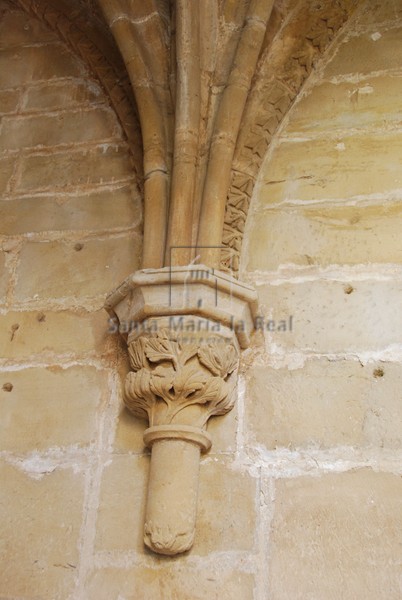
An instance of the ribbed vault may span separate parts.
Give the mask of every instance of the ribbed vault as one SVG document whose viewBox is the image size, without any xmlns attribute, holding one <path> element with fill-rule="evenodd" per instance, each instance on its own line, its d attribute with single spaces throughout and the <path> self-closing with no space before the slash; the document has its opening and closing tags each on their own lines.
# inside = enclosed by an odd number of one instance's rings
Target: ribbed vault
<svg viewBox="0 0 402 600">
<path fill-rule="evenodd" d="M 158 0 L 98 0 L 125 62 L 137 103 L 143 142 L 145 226 L 143 266 L 157 268 L 166 265 L 185 265 L 194 260 L 237 274 L 243 233 L 253 187 L 262 161 L 273 135 L 318 59 L 353 11 L 359 0 L 219 0 L 198 2 Z"/>
<path fill-rule="evenodd" d="M 135 169 L 143 183 L 145 213 L 143 266 L 157 268 L 168 264 L 185 265 L 194 259 L 237 276 L 244 229 L 251 197 L 260 166 L 275 132 L 317 61 L 361 0 L 205 0 L 198 2 L 183 0 L 59 0 L 56 4 L 50 0 L 11 0 L 15 4 L 34 14 L 57 32 L 87 64 L 108 94 L 131 147 Z"/>
</svg>

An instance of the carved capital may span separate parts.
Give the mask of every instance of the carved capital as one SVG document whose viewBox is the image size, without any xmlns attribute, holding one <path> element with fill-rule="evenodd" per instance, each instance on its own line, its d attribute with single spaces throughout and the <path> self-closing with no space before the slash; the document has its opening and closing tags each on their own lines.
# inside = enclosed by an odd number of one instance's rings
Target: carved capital
<svg viewBox="0 0 402 600">
<path fill-rule="evenodd" d="M 200 453 L 210 450 L 212 442 L 205 428 L 210 416 L 226 414 L 233 406 L 235 401 L 235 391 L 239 352 L 236 340 L 231 341 L 225 336 L 214 335 L 198 332 L 186 332 L 186 326 L 192 328 L 202 324 L 202 320 L 190 315 L 181 320 L 182 330 L 180 334 L 166 327 L 166 319 L 157 318 L 152 325 L 156 330 L 130 338 L 128 345 L 131 369 L 125 380 L 125 404 L 136 416 L 148 418 L 149 427 L 144 434 L 144 443 L 152 449 L 152 455 L 144 536 L 144 543 L 155 552 L 172 555 L 188 550 L 193 545 L 196 514 Z"/>
<path fill-rule="evenodd" d="M 152 451 L 144 534 L 144 543 L 155 552 L 171 555 L 186 551 L 192 546 L 195 528 L 200 454 L 209 450 L 212 442 L 206 430 L 208 420 L 211 416 L 226 414 L 234 405 L 240 348 L 246 346 L 252 329 L 256 303 L 254 291 L 220 272 L 197 266 L 140 271 L 129 277 L 108 299 L 106 307 L 127 341 L 131 370 L 126 377 L 124 401 L 129 410 L 137 416 L 148 420 L 149 427 L 144 434 L 144 442 Z"/>
<path fill-rule="evenodd" d="M 233 343 L 227 343 L 227 339 L 216 335 L 196 336 L 189 332 L 179 335 L 171 329 L 158 328 L 155 332 L 139 336 L 129 342 L 128 348 L 132 370 L 127 376 L 125 384 L 125 404 L 136 416 L 148 418 L 150 426 L 162 425 L 185 424 L 200 428 L 204 428 L 210 416 L 226 414 L 234 405 L 234 391 L 238 361 L 238 350 Z M 201 320 L 190 316 L 182 322 L 183 326 L 194 319 L 196 326 L 202 324 Z M 161 323 L 163 327 L 163 319 L 157 319 L 155 325 Z"/>
</svg>

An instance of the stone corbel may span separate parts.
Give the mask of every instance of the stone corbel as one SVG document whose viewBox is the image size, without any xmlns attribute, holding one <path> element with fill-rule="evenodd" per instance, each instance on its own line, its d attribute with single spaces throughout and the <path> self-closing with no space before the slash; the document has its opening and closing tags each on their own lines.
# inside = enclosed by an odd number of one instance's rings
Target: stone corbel
<svg viewBox="0 0 402 600">
<path fill-rule="evenodd" d="M 256 308 L 256 295 L 252 289 L 224 273 L 200 265 L 183 267 L 168 267 L 157 269 L 144 269 L 133 274 L 107 298 L 106 308 L 127 342 L 131 368 L 125 382 L 125 405 L 137 416 L 148 419 L 149 425 L 144 434 L 144 443 L 152 450 L 144 533 L 144 543 L 151 549 L 159 554 L 174 555 L 189 550 L 193 544 L 196 516 L 200 454 L 210 449 L 212 441 L 207 431 L 207 423 L 210 416 L 226 414 L 234 405 L 239 353 L 241 348 L 247 347 L 253 326 Z"/>
<path fill-rule="evenodd" d="M 208 451 L 212 443 L 206 430 L 209 417 L 227 412 L 233 406 L 239 351 L 248 345 L 257 300 L 252 289 L 232 278 L 238 271 L 243 232 L 255 181 L 268 145 L 303 82 L 330 41 L 358 2 L 346 0 L 297 3 L 293 6 L 271 0 L 248 0 L 233 3 L 179 0 L 158 3 L 153 0 L 97 0 L 124 60 L 136 103 L 141 130 L 143 169 L 144 229 L 142 267 L 109 296 L 106 307 L 127 341 L 132 371 L 127 375 L 125 403 L 132 412 L 150 420 L 143 439 L 152 451 L 145 529 L 145 544 L 158 553 L 174 555 L 189 549 L 193 543 L 200 453 Z M 198 261 L 209 266 L 194 265 Z"/>
<path fill-rule="evenodd" d="M 209 417 L 223 414 L 233 407 L 240 349 L 248 346 L 257 299 L 253 290 L 232 277 L 238 266 L 238 257 L 224 252 L 228 234 L 224 225 L 227 201 L 233 172 L 244 173 L 237 158 L 243 154 L 242 144 L 236 149 L 249 96 L 264 46 L 274 0 L 248 0 L 235 10 L 227 10 L 225 3 L 181 0 L 160 4 L 147 0 L 98 0 L 127 68 L 137 106 L 142 135 L 144 178 L 144 225 L 142 269 L 129 277 L 107 300 L 107 309 L 127 340 L 132 371 L 126 376 L 125 403 L 132 412 L 150 420 L 143 439 L 152 450 L 144 539 L 147 546 L 158 553 L 172 555 L 188 550 L 193 543 L 196 513 L 200 453 L 208 451 L 212 443 L 206 430 Z M 240 195 L 232 216 L 242 229 L 246 215 Z M 237 235 L 229 236 L 238 252 Z"/>
</svg>

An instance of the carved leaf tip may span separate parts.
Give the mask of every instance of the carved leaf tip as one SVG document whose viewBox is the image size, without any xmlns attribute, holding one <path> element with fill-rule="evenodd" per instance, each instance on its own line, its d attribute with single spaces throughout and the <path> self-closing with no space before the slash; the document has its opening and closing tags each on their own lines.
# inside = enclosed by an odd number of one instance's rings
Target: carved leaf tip
<svg viewBox="0 0 402 600">
<path fill-rule="evenodd" d="M 156 398 L 151 389 L 151 373 L 145 369 L 142 369 L 137 372 L 128 372 L 125 383 L 125 403 L 128 409 L 140 418 L 148 418 L 156 402 Z"/>
<path fill-rule="evenodd" d="M 155 552 L 172 556 L 186 551 L 192 547 L 194 540 L 194 530 L 190 531 L 180 532 L 178 533 L 167 526 L 163 528 L 157 526 L 151 521 L 145 522 L 144 533 L 144 543 Z"/>
<path fill-rule="evenodd" d="M 233 345 L 225 346 L 223 349 L 221 343 L 216 343 L 203 346 L 198 350 L 198 356 L 201 363 L 213 374 L 221 377 L 225 379 L 236 369 L 238 362 L 238 358 L 236 350 Z"/>
</svg>

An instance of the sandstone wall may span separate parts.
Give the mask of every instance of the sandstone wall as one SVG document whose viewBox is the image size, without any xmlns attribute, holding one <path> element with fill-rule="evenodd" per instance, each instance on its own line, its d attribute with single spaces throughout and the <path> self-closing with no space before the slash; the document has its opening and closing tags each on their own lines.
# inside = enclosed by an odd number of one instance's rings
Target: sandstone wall
<svg viewBox="0 0 402 600">
<path fill-rule="evenodd" d="M 0 346 L 1 350 L 0 421 L 0 598 L 68 600 L 398 600 L 401 596 L 402 468 L 400 302 L 402 286 L 400 220 L 402 146 L 399 137 L 402 78 L 402 9 L 397 1 L 371 1 L 332 47 L 289 115 L 267 156 L 254 197 L 246 232 L 241 277 L 257 286 L 266 326 L 270 318 L 289 330 L 257 332 L 253 346 L 244 355 L 238 405 L 229 415 L 210 421 L 213 449 L 202 461 L 197 537 L 191 554 L 175 558 L 158 557 L 146 551 L 141 543 L 149 457 L 142 445 L 143 424 L 122 409 L 121 381 L 127 367 L 119 341 L 107 331 L 107 319 L 101 308 L 106 293 L 139 266 L 141 211 L 128 148 L 118 122 L 99 84 L 57 35 L 20 11 L 8 11 L 0 26 L 0 244 Z"/>
<path fill-rule="evenodd" d="M 141 244 L 141 204 L 133 174 L 131 156 L 117 118 L 101 86 L 81 59 L 76 57 L 58 35 L 33 18 L 0 1 L 0 449 L 0 598 L 79 598 L 77 588 L 89 567 L 99 483 L 115 415 L 119 408 L 115 339 L 107 333 L 107 316 L 101 308 L 106 293 L 138 267 Z"/>
<path fill-rule="evenodd" d="M 257 286 L 263 314 L 277 321 L 293 316 L 292 330 L 264 332 L 250 354 L 243 404 L 243 443 L 253 468 L 260 473 L 262 559 L 257 576 L 260 597 L 272 600 L 393 599 L 401 598 L 402 452 L 401 352 L 402 248 L 401 226 L 402 146 L 400 141 L 402 76 L 402 5 L 398 2 L 369 2 L 357 15 L 324 58 L 283 123 L 261 171 L 248 222 L 242 277 Z"/>
</svg>

